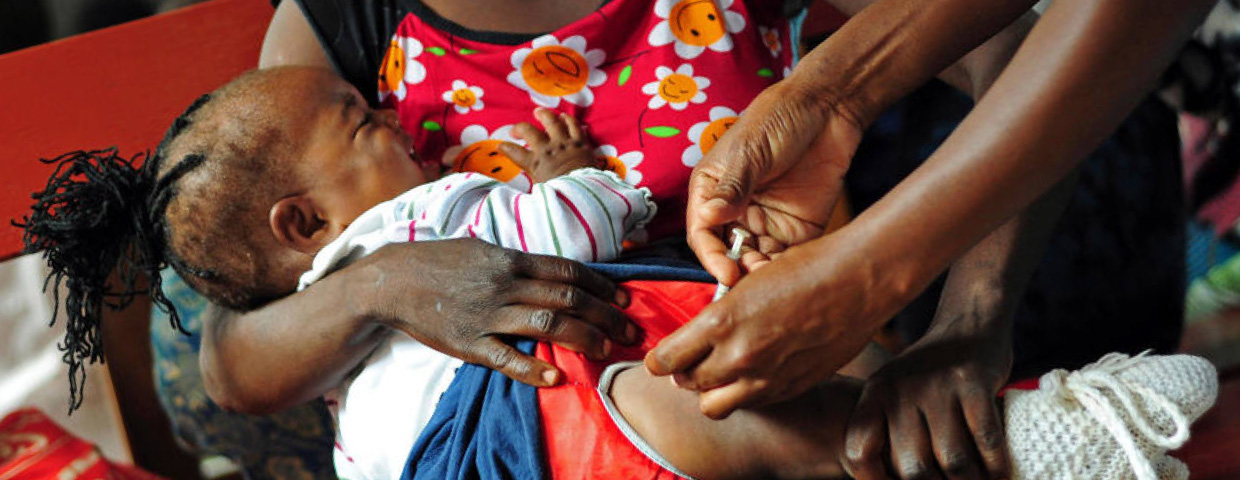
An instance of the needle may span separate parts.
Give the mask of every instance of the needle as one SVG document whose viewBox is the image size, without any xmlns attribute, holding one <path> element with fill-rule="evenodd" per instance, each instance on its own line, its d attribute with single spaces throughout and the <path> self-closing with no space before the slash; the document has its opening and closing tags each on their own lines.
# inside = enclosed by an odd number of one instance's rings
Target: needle
<svg viewBox="0 0 1240 480">
<path fill-rule="evenodd" d="M 733 228 L 731 232 L 733 236 L 733 242 L 730 249 L 726 255 L 730 259 L 734 261 L 739 262 L 741 255 L 740 251 L 746 238 L 752 235 L 745 230 L 740 228 Z M 712 301 L 716 301 L 730 290 L 729 286 L 719 283 Z"/>
</svg>

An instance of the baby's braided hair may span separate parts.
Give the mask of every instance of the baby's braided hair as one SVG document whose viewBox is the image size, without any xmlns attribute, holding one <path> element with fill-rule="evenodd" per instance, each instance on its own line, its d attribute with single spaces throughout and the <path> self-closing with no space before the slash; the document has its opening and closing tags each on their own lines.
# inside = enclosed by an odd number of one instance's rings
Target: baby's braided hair
<svg viewBox="0 0 1240 480">
<path fill-rule="evenodd" d="M 45 189 L 32 195 L 35 201 L 30 215 L 13 224 L 24 229 L 24 252 L 42 251 L 51 271 L 45 280 L 44 289 L 51 285 L 57 304 L 51 322 L 58 318 L 62 284 L 66 290 L 64 299 L 67 321 L 64 341 L 59 346 L 69 367 L 70 414 L 82 404 L 86 364 L 104 360 L 100 327 L 103 306 L 118 310 L 127 306 L 138 292 L 134 285 L 145 275 L 153 304 L 168 312 L 173 327 L 186 334 L 179 315 L 163 291 L 159 271 L 169 265 L 178 272 L 208 279 L 215 276 L 214 272 L 187 265 L 167 248 L 168 231 L 165 213 L 169 203 L 177 194 L 177 181 L 204 163 L 206 156 L 196 153 L 188 154 L 160 176 L 167 146 L 191 124 L 190 117 L 212 98 L 208 94 L 200 97 L 176 118 L 153 155 L 143 151 L 128 159 L 121 157 L 116 147 L 99 150 L 70 152 L 42 162 L 56 166 Z M 115 267 L 122 287 L 108 285 L 108 277 Z"/>
</svg>

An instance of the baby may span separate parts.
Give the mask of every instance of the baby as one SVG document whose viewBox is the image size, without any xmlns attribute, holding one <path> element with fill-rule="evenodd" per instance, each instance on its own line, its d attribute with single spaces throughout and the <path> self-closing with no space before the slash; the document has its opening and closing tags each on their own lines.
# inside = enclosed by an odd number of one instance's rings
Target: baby
<svg viewBox="0 0 1240 480">
<path fill-rule="evenodd" d="M 304 67 L 249 72 L 194 104 L 176 120 L 155 155 L 138 168 L 111 152 L 81 152 L 56 159 L 60 166 L 26 222 L 28 246 L 45 251 L 57 280 L 67 276 L 67 359 L 77 363 L 100 356 L 96 343 L 100 308 L 108 297 L 107 275 L 121 258 L 122 279 L 141 269 L 153 278 L 150 290 L 158 305 L 170 307 L 159 288 L 158 269 L 168 264 L 211 301 L 244 311 L 285 295 L 388 243 L 474 236 L 509 248 L 592 261 L 615 259 L 625 236 L 655 214 L 646 190 L 628 186 L 612 174 L 597 169 L 591 145 L 574 118 L 536 111 L 547 136 L 526 124 L 516 129 L 532 149 L 510 144 L 500 147 L 537 182 L 528 193 L 472 172 L 437 178 L 438 167 L 415 163 L 411 141 L 392 112 L 371 110 L 357 91 L 329 71 Z M 1187 439 L 1187 425 L 1212 404 L 1217 387 L 1212 367 L 1198 358 L 1170 357 L 1109 358 L 1082 372 L 1049 374 L 1046 389 L 1010 395 L 1004 410 L 1017 478 L 1059 478 L 1090 464 L 1131 466 L 1139 478 L 1179 478 L 1183 466 L 1163 453 Z M 847 416 L 860 392 L 855 383 L 844 380 L 822 386 L 784 404 L 739 412 L 720 422 L 696 414 L 696 397 L 638 369 L 616 364 L 597 382 L 609 417 L 653 464 L 677 475 L 710 478 L 841 476 L 839 457 Z M 337 411 L 338 435 L 353 461 L 338 453 L 337 465 L 343 475 L 359 478 L 399 477 L 411 446 L 462 362 L 398 334 L 373 353 L 359 373 L 327 397 Z M 133 295 L 131 280 L 122 295 Z"/>
</svg>

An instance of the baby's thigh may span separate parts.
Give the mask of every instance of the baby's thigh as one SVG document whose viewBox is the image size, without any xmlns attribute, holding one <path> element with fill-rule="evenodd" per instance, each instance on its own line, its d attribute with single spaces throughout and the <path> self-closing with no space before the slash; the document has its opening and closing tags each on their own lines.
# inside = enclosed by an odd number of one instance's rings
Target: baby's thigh
<svg viewBox="0 0 1240 480">
<path fill-rule="evenodd" d="M 750 478 L 841 478 L 846 476 L 838 462 L 843 446 L 846 421 L 861 390 L 855 381 L 842 378 L 825 383 L 798 397 L 778 404 L 735 412 L 724 420 L 712 420 L 699 413 L 697 393 L 675 387 L 667 378 L 654 377 L 638 366 L 618 373 L 610 389 L 611 396 L 623 418 L 648 445 L 678 470 L 699 479 Z"/>
</svg>

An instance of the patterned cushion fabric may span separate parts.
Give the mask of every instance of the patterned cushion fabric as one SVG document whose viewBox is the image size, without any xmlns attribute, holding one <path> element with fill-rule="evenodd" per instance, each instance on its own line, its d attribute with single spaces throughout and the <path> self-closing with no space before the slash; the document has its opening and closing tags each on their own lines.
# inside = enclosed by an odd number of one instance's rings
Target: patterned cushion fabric
<svg viewBox="0 0 1240 480">
<path fill-rule="evenodd" d="M 188 449 L 199 455 L 221 454 L 239 465 L 245 478 L 253 479 L 337 479 L 332 462 L 333 433 L 331 419 L 323 402 L 319 400 L 271 416 L 259 416 L 227 412 L 210 400 L 203 389 L 198 360 L 200 344 L 201 316 L 207 304 L 206 300 L 191 289 L 170 269 L 163 272 L 164 291 L 177 307 L 185 327 L 192 334 L 188 338 L 171 328 L 166 313 L 155 308 L 152 314 L 151 337 L 155 369 L 156 386 L 160 400 L 172 423 L 175 433 Z"/>
</svg>

